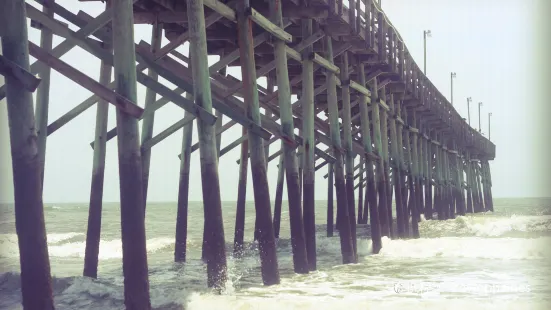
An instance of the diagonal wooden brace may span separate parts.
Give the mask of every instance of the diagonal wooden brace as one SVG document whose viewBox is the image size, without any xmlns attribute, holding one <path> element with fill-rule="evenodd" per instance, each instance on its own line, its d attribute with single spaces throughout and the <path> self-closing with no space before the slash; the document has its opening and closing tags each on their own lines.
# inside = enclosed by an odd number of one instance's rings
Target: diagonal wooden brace
<svg viewBox="0 0 551 310">
<path fill-rule="evenodd" d="M 13 77 L 19 81 L 28 92 L 34 92 L 42 80 L 6 58 L 2 55 L 0 55 L 0 74 Z"/>
</svg>

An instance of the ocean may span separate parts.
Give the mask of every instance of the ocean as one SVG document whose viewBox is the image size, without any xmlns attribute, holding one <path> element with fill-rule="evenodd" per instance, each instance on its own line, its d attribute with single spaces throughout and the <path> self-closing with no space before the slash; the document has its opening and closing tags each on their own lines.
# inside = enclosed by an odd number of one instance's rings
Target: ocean
<svg viewBox="0 0 551 310">
<path fill-rule="evenodd" d="M 229 277 L 226 290 L 219 296 L 207 290 L 206 267 L 200 259 L 203 221 L 202 202 L 190 203 L 188 235 L 188 261 L 184 264 L 173 262 L 176 203 L 149 203 L 146 212 L 146 229 L 151 303 L 154 309 L 260 309 L 264 310 L 277 309 L 447 309 L 549 309 L 551 295 L 551 199 L 525 199 L 494 199 L 495 212 L 480 213 L 445 221 L 423 220 L 420 224 L 421 240 L 383 240 L 383 248 L 378 255 L 371 254 L 371 244 L 365 224 L 358 228 L 358 264 L 341 265 L 339 237 L 326 238 L 325 227 L 326 201 L 318 201 L 316 205 L 318 270 L 305 275 L 293 274 L 287 204 L 283 203 L 281 237 L 277 244 L 281 281 L 280 285 L 264 287 L 261 281 L 257 247 L 253 241 L 254 207 L 252 202 L 247 203 L 246 230 L 246 253 L 240 260 L 231 256 L 236 202 L 224 202 L 223 206 Z M 97 281 L 82 276 L 88 208 L 87 203 L 46 203 L 45 214 L 54 296 L 56 309 L 124 309 L 119 204 L 104 203 Z M 18 250 L 13 205 L 0 205 L 0 309 L 21 309 Z"/>
</svg>

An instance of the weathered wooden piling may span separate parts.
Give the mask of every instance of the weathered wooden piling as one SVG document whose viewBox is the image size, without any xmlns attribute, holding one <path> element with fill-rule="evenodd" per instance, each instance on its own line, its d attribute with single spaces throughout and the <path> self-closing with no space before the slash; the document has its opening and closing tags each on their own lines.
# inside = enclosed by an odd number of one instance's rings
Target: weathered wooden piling
<svg viewBox="0 0 551 310">
<path fill-rule="evenodd" d="M 147 197 L 149 180 L 149 176 L 151 157 L 151 148 L 142 148 L 141 151 L 142 162 L 143 184 L 144 206 L 144 211 L 147 205 Z M 153 137 L 154 117 L 154 113 L 146 115 L 142 120 L 141 141 L 140 145 L 142 145 Z M 162 24 L 156 23 L 152 26 L 151 45 L 151 53 L 155 54 L 161 46 L 162 32 Z M 147 87 L 146 91 L 144 109 L 150 108 L 156 102 L 156 93 L 151 89 Z M 151 69 L 148 69 L 148 77 L 156 81 L 159 78 L 157 72 Z"/>
<path fill-rule="evenodd" d="M 206 239 L 206 254 L 208 281 L 208 286 L 218 289 L 224 288 L 227 277 L 224 231 L 223 227 L 222 212 L 215 140 L 213 137 L 214 127 L 198 118 L 197 123 L 200 146 L 202 189 L 205 219 L 205 230 L 209 232 Z M 190 60 L 192 65 L 193 87 L 193 95 L 196 104 L 208 112 L 212 112 L 212 99 L 208 67 L 204 7 L 202 0 L 188 0 L 187 5 L 187 12 L 189 28 L 190 50 Z"/>
<path fill-rule="evenodd" d="M 83 276 L 97 278 L 98 260 L 100 243 L 102 212 L 102 207 L 104 180 L 106 149 L 106 138 L 108 114 L 108 102 L 102 99 L 97 102 L 96 122 L 93 160 L 92 175 L 89 207 L 85 251 Z M 102 61 L 101 65 L 99 81 L 102 85 L 108 85 L 111 79 L 112 66 Z"/>
<path fill-rule="evenodd" d="M 123 249 L 123 265 L 125 300 L 125 307 L 133 309 L 150 309 L 150 303 L 144 213 L 144 201 L 140 150 L 139 145 L 138 120 L 117 108 L 117 127 L 120 185 L 121 231 Z M 131 0 L 115 0 L 111 3 L 113 10 L 113 25 L 114 75 L 117 83 L 116 92 L 133 102 L 137 102 L 137 86 L 132 7 L 133 3 Z"/>
<path fill-rule="evenodd" d="M 279 284 L 279 275 L 271 211 L 269 190 L 266 172 L 266 159 L 264 156 L 264 147 L 262 137 L 253 132 L 248 131 L 248 136 L 250 152 L 250 159 L 254 193 L 256 214 L 257 222 L 259 226 L 258 237 L 262 277 L 265 285 Z M 237 12 L 238 16 L 238 38 L 245 107 L 247 117 L 260 126 L 260 115 L 256 71 L 252 38 L 252 22 L 249 18 L 249 0 L 243 0 L 238 2 L 238 8 Z"/>
<path fill-rule="evenodd" d="M 487 211 L 494 211 L 493 204 L 493 199 L 491 189 L 492 184 L 491 179 L 491 175 L 490 168 L 488 160 L 482 160 L 481 163 L 483 175 L 483 182 L 485 194 L 484 197 L 486 205 Z"/>
<path fill-rule="evenodd" d="M 383 160 L 382 173 L 383 173 L 385 182 L 382 184 L 385 188 L 385 194 L 384 207 L 386 211 L 384 221 L 388 227 L 388 237 L 393 238 L 394 235 L 393 230 L 392 203 L 392 189 L 390 175 L 390 164 L 388 130 L 389 129 L 388 122 L 388 117 L 387 113 L 389 109 L 387 102 L 386 88 L 384 85 L 379 91 L 379 96 L 384 104 L 384 108 L 380 110 L 381 138 L 382 143 L 381 154 Z"/>
<path fill-rule="evenodd" d="M 391 118 L 390 127 L 390 134 L 392 142 L 391 149 L 394 159 L 392 164 L 393 176 L 392 175 L 393 180 L 396 206 L 396 225 L 398 238 L 404 238 L 406 235 L 405 221 L 403 212 L 402 175 L 403 174 L 402 167 L 402 143 L 401 126 L 400 109 L 399 111 L 400 102 L 394 100 L 396 95 L 391 94 L 389 106 L 393 115 Z M 397 127 L 398 122 L 398 129 Z"/>
<path fill-rule="evenodd" d="M 350 229 L 355 259 L 357 262 L 357 247 L 355 209 L 354 188 L 354 156 L 352 148 L 351 121 L 350 90 L 349 61 L 348 52 L 344 52 L 341 58 L 341 65 L 340 69 L 341 75 L 341 83 L 342 107 L 343 137 L 343 148 L 345 152 L 345 177 L 348 208 L 348 217 L 350 224 Z"/>
<path fill-rule="evenodd" d="M 436 209 L 438 216 L 438 220 L 444 220 L 445 216 L 443 204 L 444 203 L 443 196 L 443 191 L 442 168 L 442 160 L 440 143 L 437 140 L 437 135 L 435 132 L 432 142 L 434 146 L 435 160 L 435 169 L 436 173 L 435 186 L 435 196 L 434 205 Z"/>
<path fill-rule="evenodd" d="M 189 184 L 191 155 L 191 146 L 193 134 L 193 122 L 191 122 L 183 127 L 183 131 L 181 152 L 179 180 L 176 223 L 175 244 L 175 249 L 174 258 L 175 262 L 186 262 L 187 246 L 187 231 L 188 221 L 189 199 Z M 193 99 L 192 95 L 188 92 L 186 94 L 186 99 Z M 189 112 L 185 111 L 184 119 L 189 116 Z"/>
<path fill-rule="evenodd" d="M 465 153 L 465 160 L 462 164 L 465 170 L 466 180 L 466 186 L 465 184 L 466 189 L 467 211 L 469 213 L 473 213 L 473 201 L 472 190 L 471 175 L 470 158 L 468 154 L 468 152 Z"/>
<path fill-rule="evenodd" d="M 25 309 L 54 309 L 49 261 L 42 200 L 42 170 L 37 147 L 37 134 L 35 130 L 35 118 L 33 114 L 33 100 L 32 95 L 24 86 L 14 73 L 5 75 L 5 83 L 12 160 L 16 227 L 20 256 L 22 304 Z M 16 65 L 26 72 L 30 72 L 27 32 L 25 1 L 21 0 L 0 2 L 0 29 L 2 29 L 2 57 Z"/>
<path fill-rule="evenodd" d="M 420 238 L 418 224 L 419 220 L 419 216 L 420 202 L 419 198 L 420 194 L 420 185 L 418 153 L 418 135 L 419 131 L 418 128 L 410 127 L 411 137 L 411 146 L 412 178 L 412 187 L 410 197 L 411 195 L 409 206 L 411 214 L 412 230 L 412 238 Z M 410 123 L 417 125 L 416 113 L 413 109 L 411 116 Z"/>
<path fill-rule="evenodd" d="M 308 273 L 309 270 L 306 251 L 306 247 L 302 209 L 301 193 L 299 189 L 299 176 L 298 163 L 296 153 L 296 145 L 291 141 L 294 141 L 294 132 L 293 113 L 291 103 L 291 94 L 286 52 L 286 43 L 276 38 L 274 41 L 274 54 L 276 65 L 276 70 L 278 93 L 278 104 L 280 108 L 281 128 L 281 132 L 284 144 L 283 162 L 285 166 L 285 176 L 286 180 L 288 197 L 291 239 L 293 255 L 294 271 L 297 273 Z M 278 0 L 270 0 L 269 4 L 271 21 L 280 28 L 283 24 L 281 5 Z"/>
<path fill-rule="evenodd" d="M 381 113 L 379 107 L 381 104 L 379 97 L 377 78 L 374 78 L 371 84 L 371 100 L 373 109 L 372 110 L 372 120 L 374 135 L 374 153 L 379 156 L 379 157 L 375 164 L 375 172 L 377 180 L 376 185 L 378 193 L 378 211 L 381 235 L 384 236 L 390 237 L 390 226 L 388 225 L 387 206 L 387 196 L 386 177 L 384 171 L 384 154 L 382 145 L 384 140 L 382 137 Z"/>
<path fill-rule="evenodd" d="M 486 211 L 486 207 L 485 205 L 486 203 L 483 198 L 482 190 L 481 175 L 480 171 L 479 162 L 478 160 L 477 160 L 473 162 L 473 163 L 475 174 L 475 180 L 479 205 L 479 211 L 482 212 Z"/>
<path fill-rule="evenodd" d="M 355 263 L 356 260 L 350 227 L 350 221 L 349 217 L 347 195 L 344 174 L 344 164 L 343 159 L 344 151 L 342 147 L 340 132 L 339 128 L 337 98 L 336 79 L 334 72 L 328 70 L 326 74 L 327 92 L 328 116 L 330 127 L 330 133 L 333 151 L 333 155 L 336 159 L 333 168 L 337 200 L 337 214 L 340 219 L 337 219 L 341 248 L 342 258 L 344 264 Z M 325 41 L 326 57 L 332 65 L 333 63 L 333 50 L 331 37 L 326 37 Z"/>
<path fill-rule="evenodd" d="M 429 220 L 433 218 L 433 160 L 433 156 L 432 145 L 430 141 L 428 133 L 424 135 L 423 146 L 425 150 L 425 171 L 426 175 L 425 184 L 425 219 Z"/>
<path fill-rule="evenodd" d="M 398 222 L 398 225 L 401 225 L 403 233 L 402 238 L 409 238 L 409 225 L 407 205 L 407 200 L 408 194 L 407 190 L 406 177 L 408 173 L 406 165 L 407 160 L 404 154 L 404 138 L 403 134 L 404 128 L 405 123 L 402 117 L 402 105 L 403 101 L 399 101 L 397 105 L 395 105 L 395 116 L 398 124 L 397 133 L 397 141 L 398 157 L 399 161 L 398 166 L 400 170 L 400 176 L 398 181 L 398 185 L 402 196 L 401 199 L 401 203 L 396 205 L 398 215 L 398 209 L 401 214 L 401 221 Z"/>
<path fill-rule="evenodd" d="M 402 187 L 400 182 L 401 180 L 401 160 L 398 145 L 398 137 L 396 125 L 397 109 L 397 104 L 395 104 L 395 95 L 390 92 L 389 108 L 392 115 L 389 120 L 390 134 L 390 143 L 392 160 L 389 165 L 392 169 L 392 178 L 395 196 L 397 231 L 397 237 L 402 239 L 405 235 L 405 230 L 402 211 Z"/>
<path fill-rule="evenodd" d="M 407 201 L 404 201 L 405 224 L 405 228 L 407 232 L 409 237 L 411 236 L 409 226 L 409 221 L 411 217 L 412 212 L 412 208 L 415 202 L 414 174 L 413 159 L 413 147 L 412 140 L 410 137 L 412 134 L 409 125 L 404 128 L 404 144 L 407 151 L 405 159 L 407 163 L 407 181 L 408 195 Z M 402 113 L 403 119 L 409 121 L 407 109 L 403 109 Z M 412 220 L 412 228 L 414 224 Z"/>
<path fill-rule="evenodd" d="M 302 165 L 303 169 L 302 176 L 303 214 L 304 226 L 306 241 L 306 246 L 308 262 L 310 271 L 316 270 L 316 247 L 315 224 L 315 169 L 314 148 L 315 144 L 314 129 L 314 85 L 313 62 L 309 56 L 314 52 L 311 45 L 302 51 L 302 93 L 301 100 L 303 123 L 302 132 L 303 136 L 302 153 Z M 312 19 L 301 19 L 302 33 L 302 38 L 309 38 L 312 34 Z"/>
<path fill-rule="evenodd" d="M 41 167 L 41 182 L 43 185 L 44 179 L 45 162 L 46 148 L 46 142 L 48 134 L 47 126 L 48 124 L 48 111 L 49 105 L 50 83 L 51 68 L 48 66 L 42 66 L 38 75 L 41 81 L 36 91 L 36 96 L 35 115 L 37 130 L 37 140 L 38 154 Z M 53 35 L 50 29 L 41 26 L 40 47 L 47 52 L 51 52 L 53 41 Z M 52 9 L 44 5 L 43 12 L 48 18 L 53 18 L 54 14 Z M 51 0 L 52 4 L 55 0 Z"/>
<path fill-rule="evenodd" d="M 417 210 L 419 218 L 419 222 L 421 220 L 420 216 L 424 211 L 425 207 L 424 198 L 424 190 L 423 192 L 424 185 L 424 181 L 425 175 L 423 167 L 424 156 L 422 144 L 422 135 L 423 125 L 422 118 L 419 116 L 417 126 L 418 131 L 417 134 L 417 140 L 418 146 L 417 150 L 418 152 L 417 157 L 418 179 L 418 189 L 417 193 L 418 193 L 417 197 L 418 201 L 417 206 Z"/>
<path fill-rule="evenodd" d="M 334 223 L 334 205 L 333 207 L 334 201 L 334 192 L 333 169 L 333 164 L 329 163 L 328 166 L 328 176 L 327 180 L 328 184 L 328 188 L 327 209 L 327 237 L 333 237 Z"/>
<path fill-rule="evenodd" d="M 360 97 L 360 122 L 362 143 L 365 154 L 363 155 L 366 167 L 366 174 L 367 182 L 365 198 L 365 204 L 369 206 L 369 217 L 371 229 L 372 249 L 373 253 L 377 254 L 382 247 L 381 234 L 381 230 L 379 222 L 379 215 L 378 211 L 373 166 L 373 162 L 370 155 L 373 155 L 373 149 L 370 130 L 370 123 L 368 109 L 368 96 L 363 93 Z M 366 86 L 365 64 L 360 64 L 360 69 L 359 73 L 361 86 Z M 371 100 L 371 106 L 376 106 L 379 102 Z M 367 219 L 367 209 L 363 216 Z M 376 91 L 372 89 L 371 94 Z"/>
<path fill-rule="evenodd" d="M 249 159 L 248 158 L 249 147 L 248 138 L 241 143 L 241 151 L 239 171 L 239 176 L 237 196 L 237 201 L 235 225 L 234 242 L 234 248 L 233 250 L 234 256 L 238 257 L 242 255 L 244 240 L 245 221 L 246 205 L 246 201 L 247 179 Z M 244 126 L 242 129 L 242 135 L 248 135 L 247 129 Z"/>
<path fill-rule="evenodd" d="M 285 178 L 285 171 L 284 156 L 283 154 L 279 156 L 278 171 L 278 176 L 277 180 L 274 207 L 274 216 L 273 220 L 274 234 L 274 238 L 279 239 L 281 220 L 282 203 L 283 189 L 283 185 Z M 283 152 L 284 146 L 284 142 L 281 142 L 281 149 Z"/>
<path fill-rule="evenodd" d="M 461 160 L 460 156 L 456 142 L 454 142 L 454 149 L 452 152 L 452 156 L 453 170 L 452 170 L 454 178 L 454 192 L 456 200 L 457 214 L 464 216 L 466 212 L 464 202 L 464 195 L 462 189 L 462 170 L 460 170 L 460 160 Z"/>
<path fill-rule="evenodd" d="M 363 158 L 361 156 L 359 160 L 360 162 L 360 169 L 359 167 L 360 173 L 359 171 L 360 176 L 358 182 L 358 198 L 357 217 L 357 224 L 362 224 L 363 222 L 363 195 L 364 175 L 365 171 L 364 170 L 365 163 Z"/>
</svg>

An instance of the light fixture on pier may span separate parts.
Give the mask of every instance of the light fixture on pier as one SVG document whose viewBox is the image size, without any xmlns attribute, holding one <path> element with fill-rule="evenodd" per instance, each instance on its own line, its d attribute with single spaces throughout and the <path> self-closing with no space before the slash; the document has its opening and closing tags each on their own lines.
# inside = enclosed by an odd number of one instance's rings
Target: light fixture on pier
<svg viewBox="0 0 551 310">
<path fill-rule="evenodd" d="M 484 103 L 480 102 L 478 104 L 478 108 L 479 124 L 479 131 L 481 134 L 481 112 L 480 114 L 481 107 L 483 104 Z"/>
<path fill-rule="evenodd" d="M 427 37 L 432 37 L 432 35 L 431 30 L 425 30 L 423 31 L 424 45 L 424 71 L 423 71 L 426 76 L 426 63 L 427 63 L 426 59 L 426 55 L 427 47 L 426 45 Z"/>
<path fill-rule="evenodd" d="M 453 106 L 453 83 L 454 77 L 455 79 L 457 75 L 456 72 L 451 72 L 450 76 L 451 90 L 451 96 L 450 98 L 452 106 Z"/>
<path fill-rule="evenodd" d="M 468 116 L 468 122 L 469 126 L 471 125 L 470 118 L 470 104 L 472 101 L 472 97 L 468 97 L 467 100 Z"/>
</svg>

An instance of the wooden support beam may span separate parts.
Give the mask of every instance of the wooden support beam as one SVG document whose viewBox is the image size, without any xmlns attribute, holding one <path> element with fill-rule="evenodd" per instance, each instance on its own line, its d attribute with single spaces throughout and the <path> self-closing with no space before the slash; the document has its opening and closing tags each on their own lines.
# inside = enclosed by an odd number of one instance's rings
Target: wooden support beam
<svg viewBox="0 0 551 310">
<path fill-rule="evenodd" d="M 403 231 L 403 238 L 409 238 L 410 233 L 409 228 L 409 220 L 407 204 L 408 191 L 407 186 L 406 179 L 408 174 L 407 163 L 407 159 L 404 152 L 407 152 L 407 145 L 404 150 L 404 136 L 403 136 L 405 124 L 401 118 L 402 112 L 403 101 L 399 101 L 395 104 L 394 115 L 397 125 L 397 145 L 398 153 L 397 155 L 401 161 L 397 164 L 400 170 L 400 177 L 398 181 L 400 187 L 400 191 L 402 196 L 402 202 L 397 211 L 400 210 L 401 214 L 401 224 Z"/>
<path fill-rule="evenodd" d="M 282 140 L 283 152 L 283 163 L 285 166 L 285 175 L 286 179 L 289 204 L 289 212 L 291 236 L 294 270 L 297 273 L 308 273 L 309 270 L 306 249 L 306 245 L 303 222 L 301 194 L 299 190 L 298 165 L 295 146 L 284 139 Z M 277 98 L 280 109 L 281 123 L 281 132 L 283 137 L 294 137 L 294 129 L 293 116 L 291 104 L 291 94 L 287 63 L 286 46 L 284 42 L 280 40 L 275 40 L 274 45 L 274 51 L 278 93 Z M 283 24 L 281 6 L 278 0 L 270 0 L 269 3 L 271 21 L 280 26 Z M 317 33 L 320 38 L 322 33 Z"/>
<path fill-rule="evenodd" d="M 6 75 L 3 88 L 7 95 L 7 110 L 9 123 L 10 145 L 12 159 L 14 194 L 15 224 L 20 257 L 22 306 L 27 309 L 54 309 L 54 301 L 52 295 L 51 277 L 45 226 L 42 196 L 41 168 L 37 154 L 37 137 L 34 125 L 33 104 L 32 94 L 25 88 L 19 80 L 12 75 Z M 29 61 L 27 27 L 25 15 L 25 2 L 22 0 L 0 1 L 0 27 L 2 34 L 0 53 L 9 61 L 20 67 L 25 71 L 29 71 Z"/>
<path fill-rule="evenodd" d="M 283 185 L 285 178 L 285 168 L 284 163 L 285 155 L 279 155 L 278 176 L 276 186 L 276 190 L 274 208 L 274 216 L 273 220 L 274 234 L 275 239 L 279 239 L 280 232 L 281 216 L 282 207 Z M 283 141 L 281 141 L 280 153 L 283 154 L 285 146 Z"/>
<path fill-rule="evenodd" d="M 249 137 L 251 168 L 255 197 L 255 206 L 258 232 L 259 250 L 261 265 L 261 272 L 264 285 L 270 285 L 279 284 L 280 280 L 279 275 L 274 236 L 268 183 L 266 175 L 266 158 L 264 157 L 263 142 L 262 138 L 253 132 L 249 132 Z M 258 94 L 252 35 L 252 27 L 249 17 L 246 12 L 248 1 L 243 0 L 238 2 L 238 39 L 240 50 L 241 71 L 244 88 L 244 108 L 249 119 L 255 124 L 260 126 L 261 122 L 259 106 Z"/>
<path fill-rule="evenodd" d="M 329 162 L 328 167 L 328 175 L 329 175 L 327 183 L 328 187 L 327 211 L 327 237 L 333 237 L 334 216 L 334 212 L 333 207 L 334 201 L 333 197 L 334 191 L 333 186 L 334 188 L 333 175 L 333 164 Z"/>
<path fill-rule="evenodd" d="M 203 200 L 205 220 L 205 230 L 209 232 L 204 241 L 205 253 L 204 258 L 207 262 L 208 286 L 220 290 L 224 289 L 227 278 L 227 272 L 224 234 L 220 190 L 215 143 L 213 126 L 198 119 L 198 124 L 201 158 L 201 173 L 203 188 Z M 208 67 L 206 35 L 206 24 L 202 0 L 188 0 L 187 5 L 187 11 L 190 28 L 190 58 L 192 67 L 193 89 L 193 95 L 197 104 L 210 113 L 213 105 Z M 148 65 L 154 64 L 149 59 Z M 161 75 L 160 70 L 155 70 Z"/>
<path fill-rule="evenodd" d="M 358 258 L 357 253 L 356 219 L 355 209 L 353 169 L 354 169 L 354 155 L 352 147 L 351 122 L 350 87 L 348 83 L 343 83 L 341 92 L 343 109 L 342 119 L 343 127 L 343 148 L 345 152 L 345 182 L 348 207 L 348 216 L 352 241 L 354 256 L 356 263 Z M 341 57 L 341 81 L 349 81 L 350 79 L 348 67 L 349 65 L 348 52 L 345 52 Z"/>
<path fill-rule="evenodd" d="M 0 54 L 0 74 L 4 75 L 5 77 L 10 76 L 18 80 L 21 85 L 28 91 L 33 92 L 35 91 L 41 82 L 41 79 L 30 73 L 11 61 L 10 61 L 4 56 Z"/>
<path fill-rule="evenodd" d="M 203 0 L 204 5 L 217 12 L 224 17 L 228 19 L 233 22 L 237 22 L 236 12 L 228 5 L 221 2 L 217 0 Z"/>
<path fill-rule="evenodd" d="M 55 70 L 97 95 L 101 98 L 109 102 L 125 113 L 135 118 L 140 118 L 143 112 L 143 109 L 133 102 L 126 98 L 95 81 L 76 69 L 45 51 L 31 42 L 29 42 L 29 53 L 38 60 L 48 65 Z"/>
<path fill-rule="evenodd" d="M 155 70 L 158 74 L 172 83 L 187 91 L 191 91 L 190 87 L 191 85 L 184 79 L 189 79 L 189 70 L 179 64 L 175 61 L 167 58 L 162 58 L 156 61 L 153 60 L 153 55 L 147 50 L 145 42 L 142 42 L 137 48 L 137 57 L 139 62 L 143 62 L 149 67 Z M 234 98 L 221 98 L 215 95 L 213 98 L 213 104 L 214 108 L 220 111 L 224 114 L 246 127 L 252 132 L 260 136 L 265 139 L 269 139 L 271 136 L 270 132 L 269 132 L 260 126 L 255 124 L 244 115 L 233 108 L 234 107 L 242 106 L 241 102 Z M 173 70 L 183 73 L 183 76 L 176 74 Z"/>
<path fill-rule="evenodd" d="M 401 175 L 402 174 L 401 167 L 402 159 L 398 147 L 398 137 L 395 118 L 389 116 L 389 125 L 390 135 L 389 140 L 391 149 L 390 150 L 390 154 L 393 160 L 388 160 L 392 170 L 392 186 L 394 187 L 396 211 L 397 233 L 398 238 L 405 238 L 405 227 L 404 218 L 402 210 L 403 210 Z M 396 113 L 396 105 L 394 93 L 390 93 L 389 103 L 390 105 L 391 113 Z"/>
<path fill-rule="evenodd" d="M 322 67 L 334 73 L 335 74 L 340 74 L 340 70 L 338 66 L 336 66 L 331 62 L 321 56 L 317 53 L 312 53 L 308 56 L 312 61 L 316 63 Z"/>
<path fill-rule="evenodd" d="M 41 168 L 41 180 L 44 184 L 44 175 L 46 151 L 47 130 L 48 120 L 50 89 L 50 82 L 51 68 L 48 66 L 43 66 L 39 71 L 39 75 L 42 81 L 37 90 L 36 97 L 35 113 L 37 130 L 37 138 L 38 155 Z M 42 26 L 41 33 L 40 46 L 44 51 L 49 53 L 52 51 L 53 41 L 53 33 L 47 28 Z M 43 13 L 53 19 L 53 11 L 47 7 L 43 7 Z"/>
<path fill-rule="evenodd" d="M 143 85 L 168 98 L 174 103 L 207 121 L 209 124 L 213 124 L 217 120 L 214 116 L 192 102 L 184 98 L 173 92 L 165 86 L 137 70 L 137 78 Z M 100 49 L 96 46 L 94 46 L 84 43 L 74 35 L 71 31 L 60 26 L 53 22 L 44 15 L 28 5 L 29 10 L 28 14 L 54 30 L 67 33 L 69 37 L 73 38 L 80 46 L 86 49 L 107 63 L 113 64 L 113 57 L 104 50 Z M 104 88 L 104 91 L 108 91 L 112 92 L 86 76 L 81 73 L 77 76 L 93 85 L 99 85 Z M 65 64 L 59 60 L 50 56 L 48 58 L 50 62 Z M 163 68 L 153 63 L 153 67 L 156 69 L 161 69 Z M 70 72 L 75 72 L 75 69 L 71 67 L 72 71 Z M 62 68 L 67 67 L 66 63 Z M 111 130 L 108 134 L 112 132 Z"/>
<path fill-rule="evenodd" d="M 327 88 L 329 116 L 328 120 L 330 125 L 331 146 L 336 160 L 333 167 L 334 169 L 335 184 L 337 195 L 337 227 L 339 231 L 341 246 L 342 259 L 344 264 L 354 263 L 356 260 L 350 228 L 350 223 L 348 209 L 348 204 L 345 185 L 344 170 L 343 153 L 339 128 L 336 83 L 335 77 L 333 72 L 329 71 L 327 77 Z M 334 57 L 331 37 L 325 37 L 326 56 L 332 63 Z"/>
<path fill-rule="evenodd" d="M 314 168 L 315 164 L 314 155 L 315 146 L 314 111 L 314 61 L 308 57 L 304 57 L 302 61 L 302 87 L 301 102 L 303 122 L 302 131 L 303 136 L 302 151 L 302 176 L 303 216 L 306 241 L 306 246 L 308 262 L 310 272 L 317 269 L 315 224 L 315 172 Z M 301 19 L 302 37 L 309 37 L 312 33 L 313 23 L 311 19 Z M 308 55 L 312 53 L 312 45 L 304 49 L 303 54 Z"/>
<path fill-rule="evenodd" d="M 188 113 L 185 117 L 176 122 L 158 134 L 143 142 L 141 145 L 142 153 L 145 150 L 150 150 L 154 146 L 165 139 L 172 134 L 185 126 L 193 122 L 196 118 Z"/>
<path fill-rule="evenodd" d="M 372 80 L 370 89 L 372 89 L 371 96 L 371 100 L 373 103 L 372 118 L 374 133 L 373 132 L 374 142 L 374 151 L 380 158 L 375 162 L 376 174 L 376 186 L 378 193 L 378 202 L 379 220 L 382 236 L 390 236 L 390 228 L 388 224 L 387 217 L 388 210 L 386 206 L 388 198 L 387 193 L 387 188 L 386 184 L 387 180 L 384 170 L 384 157 L 383 143 L 388 143 L 383 137 L 383 130 L 381 113 L 379 101 L 380 103 L 377 80 L 376 78 Z"/>
<path fill-rule="evenodd" d="M 117 109 L 118 147 L 120 185 L 121 231 L 123 249 L 123 266 L 125 307 L 136 309 L 146 309 L 150 307 L 149 284 L 148 275 L 144 212 L 143 185 L 139 144 L 138 115 L 133 117 L 127 114 L 121 109 Z M 112 25 L 114 34 L 120 34 L 113 38 L 113 45 L 114 55 L 113 59 L 114 69 L 114 74 L 119 80 L 116 89 L 117 95 L 123 98 L 128 98 L 130 102 L 137 102 L 137 87 L 132 8 L 134 2 L 130 0 L 116 0 L 111 2 L 113 20 Z M 99 83 L 103 89 L 107 89 Z M 42 58 L 37 55 L 37 59 Z"/>
<path fill-rule="evenodd" d="M 249 16 L 249 18 L 265 30 L 270 33 L 275 37 L 287 43 L 292 43 L 292 36 L 286 32 L 280 27 L 271 22 L 265 17 L 253 8 L 249 6 L 244 13 Z"/>
<path fill-rule="evenodd" d="M 151 149 L 147 147 L 141 149 L 142 163 L 143 183 L 144 205 L 144 211 L 147 206 L 147 198 L 149 179 L 149 175 L 151 156 Z M 150 113 L 143 117 L 142 123 L 141 138 L 140 144 L 142 145 L 148 140 L 152 139 L 154 123 L 154 113 Z M 156 23 L 152 26 L 151 42 L 152 40 L 151 53 L 155 54 L 156 50 L 160 49 L 162 37 L 162 24 Z M 156 100 L 156 93 L 151 88 L 147 88 L 144 107 L 146 109 L 154 104 Z M 158 75 L 155 71 L 150 69 L 148 72 L 148 78 L 154 81 L 158 81 Z"/>
<path fill-rule="evenodd" d="M 188 220 L 189 198 L 189 183 L 191 154 L 191 146 L 193 135 L 193 120 L 183 126 L 182 144 L 181 149 L 183 155 L 180 161 L 178 197 L 177 207 L 176 228 L 175 237 L 174 260 L 176 262 L 185 262 L 187 254 L 187 232 Z M 192 114 L 186 111 L 184 115 L 184 119 L 194 117 Z M 193 99 L 190 93 L 186 92 L 186 99 L 191 100 Z"/>
<path fill-rule="evenodd" d="M 239 174 L 237 199 L 234 240 L 234 247 L 233 252 L 237 257 L 241 257 L 243 253 L 245 222 L 247 179 L 247 175 L 249 162 L 248 158 L 249 146 L 247 129 L 242 126 L 242 137 L 246 137 L 241 144 L 241 161 L 239 169 Z"/>
<path fill-rule="evenodd" d="M 88 216 L 86 240 L 83 275 L 88 277 L 97 278 L 101 231 L 102 206 L 104 183 L 106 148 L 106 138 L 109 103 L 101 98 L 97 104 L 93 162 L 92 176 Z M 108 85 L 111 79 L 112 69 L 111 65 L 107 64 L 102 61 L 101 65 L 99 81 L 101 85 Z M 50 126 L 48 126 L 48 134 L 50 134 Z"/>
</svg>

